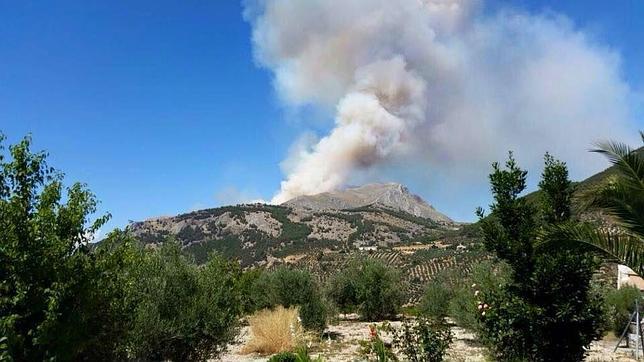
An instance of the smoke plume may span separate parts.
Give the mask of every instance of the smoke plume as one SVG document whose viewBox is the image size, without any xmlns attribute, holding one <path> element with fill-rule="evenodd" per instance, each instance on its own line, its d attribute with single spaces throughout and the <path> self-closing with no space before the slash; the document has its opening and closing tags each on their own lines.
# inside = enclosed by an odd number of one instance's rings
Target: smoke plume
<svg viewBox="0 0 644 362">
<path fill-rule="evenodd" d="M 608 138 L 631 140 L 629 87 L 621 77 L 619 54 L 596 42 L 563 16 L 555 14 L 532 14 L 511 10 L 486 11 L 483 2 L 471 0 L 257 0 L 246 4 L 245 15 L 252 25 L 256 58 L 260 64 L 274 72 L 276 90 L 287 105 L 295 107 L 310 106 L 336 110 L 333 130 L 310 147 L 290 156 L 288 173 L 272 202 L 280 203 L 297 196 L 332 190 L 342 186 L 356 173 L 407 162 L 414 167 L 427 167 L 443 174 L 476 174 L 511 148 L 524 155 L 528 167 L 537 164 L 546 150 L 571 163 L 573 175 L 596 169 L 595 157 L 585 155 L 593 140 Z"/>
</svg>

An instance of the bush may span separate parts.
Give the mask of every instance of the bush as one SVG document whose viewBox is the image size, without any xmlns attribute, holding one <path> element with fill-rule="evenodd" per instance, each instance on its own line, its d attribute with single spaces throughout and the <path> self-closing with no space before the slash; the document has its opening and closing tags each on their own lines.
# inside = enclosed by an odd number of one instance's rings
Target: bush
<svg viewBox="0 0 644 362">
<path fill-rule="evenodd" d="M 351 265 L 344 271 L 336 275 L 329 284 L 329 296 L 343 312 L 357 310 L 363 320 L 378 321 L 397 316 L 404 301 L 404 286 L 399 272 L 386 266 L 382 262 L 373 260 L 365 260 Z"/>
<path fill-rule="evenodd" d="M 358 281 L 355 273 L 358 268 L 350 266 L 350 267 L 333 275 L 328 282 L 326 289 L 326 293 L 328 297 L 335 305 L 341 313 L 347 313 L 354 312 L 357 310 L 359 303 L 357 294 L 358 292 Z"/>
<path fill-rule="evenodd" d="M 478 329 L 478 319 L 477 306 L 480 299 L 476 290 L 497 290 L 508 282 L 510 274 L 508 266 L 504 262 L 482 261 L 473 265 L 471 271 L 468 275 L 452 270 L 445 270 L 438 274 L 428 285 L 419 305 L 419 311 L 420 315 L 434 319 L 440 319 L 447 316 L 451 317 L 459 326 L 473 330 Z"/>
<path fill-rule="evenodd" d="M 328 307 L 319 290 L 319 286 L 308 271 L 290 269 L 283 266 L 272 272 L 264 272 L 257 276 L 247 276 L 252 279 L 245 288 L 248 293 L 244 299 L 248 300 L 247 310 L 257 310 L 271 308 L 281 305 L 287 308 L 293 306 L 299 306 L 300 316 L 303 325 L 306 329 L 321 332 L 326 328 L 328 316 Z"/>
<path fill-rule="evenodd" d="M 426 288 L 419 306 L 419 312 L 424 315 L 435 318 L 442 318 L 448 315 L 450 301 L 453 299 L 453 289 L 450 289 L 444 282 L 437 280 L 432 280 Z"/>
<path fill-rule="evenodd" d="M 238 319 L 241 313 L 241 297 L 238 286 L 240 271 L 237 263 L 228 261 L 215 254 L 202 269 L 191 263 L 184 257 L 178 244 L 166 241 L 159 250 L 145 251 L 134 272 L 128 297 L 132 304 L 133 321 L 127 336 L 127 348 L 131 357 L 141 359 L 164 360 L 204 360 L 215 357 L 223 351 L 229 342 L 233 340 L 238 331 Z"/>
<path fill-rule="evenodd" d="M 307 349 L 305 348 L 298 348 L 296 352 L 283 352 L 275 355 L 270 358 L 268 362 L 322 362 L 324 361 L 322 357 L 315 358 L 315 359 L 311 358 Z"/>
<path fill-rule="evenodd" d="M 296 307 L 286 308 L 278 305 L 276 308 L 259 311 L 249 318 L 251 338 L 241 351 L 244 353 L 250 353 L 271 354 L 290 351 L 294 349 L 299 343 L 303 333 L 301 324 L 298 319 L 298 311 Z"/>
<path fill-rule="evenodd" d="M 452 341 L 453 336 L 448 326 L 442 322 L 438 322 L 425 318 L 419 318 L 412 322 L 405 320 L 400 329 L 391 329 L 393 336 L 393 340 L 392 345 L 404 355 L 406 356 L 406 360 L 413 362 L 432 361 L 442 361 Z"/>
<path fill-rule="evenodd" d="M 483 261 L 473 265 L 472 270 L 467 278 L 463 280 L 454 287 L 453 296 L 449 304 L 449 316 L 454 319 L 459 326 L 473 330 L 478 330 L 479 326 L 478 320 L 480 316 L 478 306 L 481 299 L 480 291 L 486 291 L 490 292 L 499 291 L 507 285 L 510 279 L 511 271 L 508 265 L 503 262 Z"/>
<path fill-rule="evenodd" d="M 380 336 L 379 330 L 386 332 L 391 329 L 389 325 L 385 324 L 380 329 L 375 325 L 369 325 L 370 333 L 370 339 L 365 341 L 360 341 L 360 345 L 359 354 L 366 358 L 367 361 L 376 361 L 380 362 L 397 361 L 397 358 L 391 349 L 391 347 L 384 342 Z"/>
<path fill-rule="evenodd" d="M 611 289 L 606 295 L 605 299 L 606 303 L 608 328 L 613 331 L 615 335 L 619 336 L 629 321 L 632 313 L 635 308 L 635 301 L 639 298 L 641 298 L 641 293 L 638 288 L 631 286 L 626 286 L 619 289 Z"/>
<path fill-rule="evenodd" d="M 428 317 L 437 319 L 445 317 L 449 315 L 449 309 L 450 303 L 454 298 L 456 291 L 467 283 L 463 280 L 468 277 L 450 269 L 444 269 L 437 274 L 427 285 L 418 307 L 420 314 Z"/>
<path fill-rule="evenodd" d="M 297 362 L 297 356 L 292 352 L 281 352 L 279 353 L 274 355 L 267 361 L 270 362 Z"/>
<path fill-rule="evenodd" d="M 240 278 L 240 290 L 242 294 L 242 310 L 244 314 L 251 314 L 261 309 L 269 307 L 270 303 L 267 299 L 267 293 L 261 288 L 266 286 L 259 283 L 264 273 L 262 269 L 257 268 L 255 269 L 251 269 L 243 272 Z"/>
</svg>

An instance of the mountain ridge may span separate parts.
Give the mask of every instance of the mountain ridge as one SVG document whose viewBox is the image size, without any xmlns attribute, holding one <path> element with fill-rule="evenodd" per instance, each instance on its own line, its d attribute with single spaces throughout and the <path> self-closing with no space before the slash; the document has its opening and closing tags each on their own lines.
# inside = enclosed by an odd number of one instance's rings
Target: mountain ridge
<svg viewBox="0 0 644 362">
<path fill-rule="evenodd" d="M 342 210 L 358 208 L 369 206 L 380 206 L 402 211 L 440 223 L 447 224 L 455 223 L 452 219 L 437 210 L 418 195 L 411 193 L 407 187 L 398 183 L 388 182 L 390 183 L 372 183 L 354 187 L 349 187 L 339 190 L 310 195 L 299 196 L 282 204 L 289 207 L 316 210 Z"/>
</svg>

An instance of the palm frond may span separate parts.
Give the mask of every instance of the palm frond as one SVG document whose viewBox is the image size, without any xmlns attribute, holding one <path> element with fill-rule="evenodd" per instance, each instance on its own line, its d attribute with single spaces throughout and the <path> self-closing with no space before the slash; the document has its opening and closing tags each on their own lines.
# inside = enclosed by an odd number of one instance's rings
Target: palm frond
<svg viewBox="0 0 644 362">
<path fill-rule="evenodd" d="M 644 191 L 639 191 L 630 189 L 619 182 L 616 182 L 596 191 L 589 204 L 591 209 L 598 209 L 603 211 L 613 217 L 611 221 L 622 228 L 626 229 L 629 233 L 644 239 Z"/>
<path fill-rule="evenodd" d="M 623 143 L 608 141 L 597 143 L 598 148 L 591 151 L 604 155 L 616 168 L 622 177 L 621 180 L 627 185 L 636 189 L 644 190 L 644 157 L 629 146 Z"/>
<path fill-rule="evenodd" d="M 594 225 L 588 224 L 563 224 L 555 226 L 543 231 L 536 246 L 536 250 L 540 252 L 546 252 L 551 248 L 562 247 L 567 248 L 592 250 L 602 255 L 606 258 L 628 266 L 640 275 L 644 275 L 644 240 L 635 236 L 625 233 L 621 233 L 617 231 L 599 228 Z"/>
</svg>

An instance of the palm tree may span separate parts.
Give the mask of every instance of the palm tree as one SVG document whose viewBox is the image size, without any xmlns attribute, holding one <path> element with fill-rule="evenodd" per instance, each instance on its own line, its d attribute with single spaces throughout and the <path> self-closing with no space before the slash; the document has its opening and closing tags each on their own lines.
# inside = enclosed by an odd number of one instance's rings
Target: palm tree
<svg viewBox="0 0 644 362">
<path fill-rule="evenodd" d="M 597 211 L 610 217 L 610 225 L 599 226 L 589 223 L 572 223 L 555 226 L 545 231 L 541 238 L 540 247 L 551 247 L 555 245 L 572 245 L 585 247 L 597 251 L 610 258 L 628 266 L 640 275 L 644 275 L 644 151 L 634 149 L 623 143 L 608 141 L 597 144 L 598 148 L 592 151 L 604 155 L 614 166 L 608 179 L 583 191 L 580 197 L 581 204 L 580 209 L 584 211 Z M 644 143 L 644 133 L 640 132 L 640 135 Z"/>
</svg>

